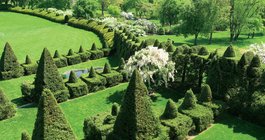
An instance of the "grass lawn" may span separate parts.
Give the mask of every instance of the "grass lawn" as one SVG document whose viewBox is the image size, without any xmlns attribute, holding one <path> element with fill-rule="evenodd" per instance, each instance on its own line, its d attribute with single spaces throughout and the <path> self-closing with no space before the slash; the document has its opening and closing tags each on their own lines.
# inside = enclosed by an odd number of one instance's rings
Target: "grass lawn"
<svg viewBox="0 0 265 140">
<path fill-rule="evenodd" d="M 6 42 L 9 42 L 13 49 L 18 59 L 22 63 L 25 59 L 27 54 L 34 60 L 38 60 L 44 47 L 47 47 L 53 55 L 55 50 L 59 50 L 60 54 L 67 54 L 68 50 L 71 48 L 78 52 L 80 44 L 86 49 L 90 49 L 91 45 L 95 42 L 98 47 L 102 47 L 99 38 L 94 33 L 64 25 L 56 23 L 54 23 L 44 19 L 32 16 L 22 14 L 7 12 L 0 12 L 0 48 L 1 46 L 0 53 L 1 53 Z"/>
<path fill-rule="evenodd" d="M 211 45 L 208 44 L 208 38 L 203 36 L 199 36 L 198 41 L 198 45 L 201 45 L 207 47 L 208 50 L 213 51 L 217 49 L 218 49 L 220 54 L 223 54 L 224 50 L 225 52 L 226 47 L 230 45 L 229 38 L 229 32 L 227 31 L 223 31 L 225 32 L 217 32 L 213 34 L 213 40 Z M 238 40 L 238 41 L 233 43 L 233 45 L 237 53 L 237 54 L 241 54 L 245 52 L 248 48 L 250 44 L 259 43 L 265 42 L 265 36 L 259 35 L 258 35 L 252 39 L 247 39 L 247 35 L 242 34 Z M 182 35 L 177 36 L 175 35 L 151 35 L 149 36 L 141 37 L 142 40 L 147 39 L 157 39 L 162 42 L 167 40 L 170 39 L 174 41 L 174 45 L 177 46 L 178 46 L 182 44 L 186 44 L 193 45 L 194 40 L 194 36 L 189 36 L 186 38 Z"/>
</svg>

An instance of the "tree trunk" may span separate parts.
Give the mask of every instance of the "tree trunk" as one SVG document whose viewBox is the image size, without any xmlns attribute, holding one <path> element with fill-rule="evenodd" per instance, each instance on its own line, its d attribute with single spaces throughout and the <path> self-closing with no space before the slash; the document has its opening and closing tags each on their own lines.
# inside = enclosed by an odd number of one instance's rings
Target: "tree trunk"
<svg viewBox="0 0 265 140">
<path fill-rule="evenodd" d="M 232 33 L 230 33 L 230 42 L 233 42 L 234 38 L 234 34 Z"/>
<path fill-rule="evenodd" d="M 211 32 L 210 35 L 209 40 L 209 44 L 213 44 L 212 43 L 213 32 Z"/>
<path fill-rule="evenodd" d="M 195 45 L 199 44 L 197 42 L 198 37 L 198 33 L 195 33 L 194 45 Z"/>
<path fill-rule="evenodd" d="M 237 41 L 239 37 L 239 35 L 241 34 L 237 33 L 234 38 L 234 41 Z"/>
<path fill-rule="evenodd" d="M 250 37 L 250 33 L 248 33 L 248 40 Z"/>
<path fill-rule="evenodd" d="M 101 9 L 102 15 L 104 18 L 104 3 L 102 1 L 101 5 Z"/>
<path fill-rule="evenodd" d="M 252 38 L 254 38 L 255 34 L 255 32 L 252 33 Z"/>
</svg>

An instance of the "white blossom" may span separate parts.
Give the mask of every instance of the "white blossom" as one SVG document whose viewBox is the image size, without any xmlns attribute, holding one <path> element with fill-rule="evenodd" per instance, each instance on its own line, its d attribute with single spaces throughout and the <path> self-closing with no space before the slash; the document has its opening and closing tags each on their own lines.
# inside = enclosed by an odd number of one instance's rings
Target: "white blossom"
<svg viewBox="0 0 265 140">
<path fill-rule="evenodd" d="M 255 53 L 253 54 L 259 55 L 260 59 L 261 59 L 262 63 L 265 63 L 265 43 L 259 43 L 261 44 L 256 43 L 255 44 L 251 44 L 250 47 L 250 49 L 249 50 L 253 52 Z"/>
</svg>

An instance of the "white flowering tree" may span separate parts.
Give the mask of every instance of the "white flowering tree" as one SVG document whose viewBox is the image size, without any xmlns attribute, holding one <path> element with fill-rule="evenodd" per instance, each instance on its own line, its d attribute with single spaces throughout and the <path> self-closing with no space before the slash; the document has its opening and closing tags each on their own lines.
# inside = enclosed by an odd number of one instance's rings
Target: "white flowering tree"
<svg viewBox="0 0 265 140">
<path fill-rule="evenodd" d="M 256 44 L 258 43 L 254 44 L 251 44 L 250 47 L 250 51 L 255 52 L 253 53 L 259 55 L 260 59 L 261 59 L 262 63 L 265 63 L 265 43 Z"/>
<path fill-rule="evenodd" d="M 175 65 L 176 64 L 169 59 L 169 54 L 164 49 L 160 49 L 156 47 L 150 46 L 146 48 L 139 51 L 134 54 L 136 55 L 131 56 L 125 66 L 125 69 L 130 73 L 128 74 L 132 74 L 135 69 L 138 69 L 143 78 L 145 82 L 151 85 L 160 85 L 164 84 L 167 88 L 167 84 L 170 80 L 174 81 Z"/>
</svg>

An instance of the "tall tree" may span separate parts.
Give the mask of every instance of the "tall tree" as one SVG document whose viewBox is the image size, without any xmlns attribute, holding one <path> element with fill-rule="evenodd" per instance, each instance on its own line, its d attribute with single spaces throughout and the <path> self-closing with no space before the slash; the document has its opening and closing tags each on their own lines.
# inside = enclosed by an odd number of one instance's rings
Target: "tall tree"
<svg viewBox="0 0 265 140">
<path fill-rule="evenodd" d="M 146 139 L 150 139 L 154 138 L 158 136 L 160 131 L 158 119 L 155 116 L 152 111 L 149 97 L 147 96 L 148 92 L 148 91 L 138 71 L 139 70 L 134 71 L 126 92 L 123 98 L 123 102 L 121 106 L 120 111 L 115 122 L 113 131 L 112 136 L 114 136 L 114 139 L 135 140 Z"/>
<path fill-rule="evenodd" d="M 50 90 L 46 89 L 43 92 L 39 102 L 37 116 L 33 132 L 32 140 L 60 140 L 58 139 L 65 140 L 76 140 L 76 138 L 71 127 L 67 121 L 61 109 L 57 103 L 56 100 Z"/>
<path fill-rule="evenodd" d="M 101 6 L 101 11 L 103 18 L 104 16 L 104 12 L 110 4 L 110 0 L 99 0 L 99 2 Z"/>
<path fill-rule="evenodd" d="M 170 26 L 176 23 L 177 23 L 179 16 L 179 14 L 181 10 L 181 4 L 178 4 L 177 0 L 165 0 L 163 4 L 161 6 L 159 14 L 160 12 L 160 18 L 159 18 L 161 23 L 163 24 L 161 25 L 169 24 Z"/>
</svg>

